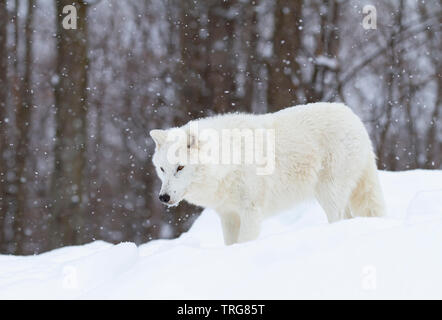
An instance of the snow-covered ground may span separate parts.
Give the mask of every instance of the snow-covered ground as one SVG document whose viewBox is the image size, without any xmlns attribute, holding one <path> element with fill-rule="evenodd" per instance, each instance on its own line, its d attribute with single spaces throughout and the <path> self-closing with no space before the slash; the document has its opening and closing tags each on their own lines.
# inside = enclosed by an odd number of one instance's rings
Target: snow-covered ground
<svg viewBox="0 0 442 320">
<path fill-rule="evenodd" d="M 266 221 L 258 241 L 227 247 L 223 245 L 220 224 L 215 213 L 207 209 L 197 220 L 189 232 L 174 240 L 157 240 L 138 247 L 131 243 L 111 244 L 99 241 L 82 246 L 66 247 L 32 257 L 0 256 L 0 299 L 17 298 L 62 299 L 66 298 L 205 299 L 229 299 L 358 298 L 442 298 L 442 171 L 418 170 L 398 173 L 382 172 L 381 177 L 388 208 L 388 218 L 361 218 L 328 224 L 320 207 L 315 203 L 304 204 Z"/>
</svg>

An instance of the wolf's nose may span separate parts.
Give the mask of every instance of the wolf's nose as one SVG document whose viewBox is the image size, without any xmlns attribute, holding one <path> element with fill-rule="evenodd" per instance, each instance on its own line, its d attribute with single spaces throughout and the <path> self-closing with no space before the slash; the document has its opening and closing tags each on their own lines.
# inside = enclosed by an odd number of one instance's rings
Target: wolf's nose
<svg viewBox="0 0 442 320">
<path fill-rule="evenodd" d="M 170 198 L 171 197 L 167 194 L 163 194 L 159 196 L 160 201 L 164 202 L 165 203 L 169 202 Z"/>
</svg>

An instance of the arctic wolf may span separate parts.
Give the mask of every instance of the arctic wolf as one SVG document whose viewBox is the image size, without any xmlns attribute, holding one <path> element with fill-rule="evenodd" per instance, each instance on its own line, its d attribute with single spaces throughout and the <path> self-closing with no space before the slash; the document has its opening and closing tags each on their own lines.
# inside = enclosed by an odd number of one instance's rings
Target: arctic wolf
<svg viewBox="0 0 442 320">
<path fill-rule="evenodd" d="M 362 122 L 347 106 L 337 103 L 316 103 L 287 108 L 277 112 L 261 115 L 232 113 L 191 121 L 182 127 L 165 130 L 152 130 L 150 134 L 156 145 L 153 162 L 162 183 L 159 199 L 169 206 L 177 205 L 182 199 L 199 206 L 213 208 L 220 215 L 225 244 L 230 244 L 252 240 L 258 237 L 262 220 L 269 215 L 288 209 L 301 202 L 315 197 L 326 213 L 329 222 L 356 217 L 376 217 L 384 215 L 384 203 L 371 142 Z M 197 135 L 205 130 L 219 133 L 219 137 L 226 136 L 220 132 L 239 130 L 265 130 L 272 139 L 258 139 L 268 154 L 263 162 L 238 163 L 226 161 L 199 161 L 198 152 L 210 142 Z M 267 174 L 260 174 L 256 169 L 267 165 L 274 161 Z M 240 150 L 244 152 L 240 159 L 247 157 L 246 153 L 255 151 L 243 145 Z M 173 132 L 182 132 L 183 139 L 171 138 Z M 218 145 L 213 149 L 219 152 Z M 234 138 L 230 135 L 227 142 Z M 188 161 L 192 158 L 198 161 Z"/>
</svg>

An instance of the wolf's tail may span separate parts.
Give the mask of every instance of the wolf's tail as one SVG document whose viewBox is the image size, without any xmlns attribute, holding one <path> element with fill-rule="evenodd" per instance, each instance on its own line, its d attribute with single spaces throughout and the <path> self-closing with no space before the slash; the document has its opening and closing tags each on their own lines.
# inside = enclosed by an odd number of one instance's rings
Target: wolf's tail
<svg viewBox="0 0 442 320">
<path fill-rule="evenodd" d="M 385 204 L 378 176 L 377 168 L 373 157 L 369 162 L 364 171 L 351 195 L 350 202 L 351 211 L 354 217 L 380 217 L 385 215 Z"/>
</svg>

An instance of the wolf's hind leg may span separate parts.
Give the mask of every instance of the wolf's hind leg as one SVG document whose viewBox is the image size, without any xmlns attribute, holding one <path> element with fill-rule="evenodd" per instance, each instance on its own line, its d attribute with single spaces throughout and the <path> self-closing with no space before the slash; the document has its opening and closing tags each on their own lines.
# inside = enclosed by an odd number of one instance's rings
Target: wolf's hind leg
<svg viewBox="0 0 442 320">
<path fill-rule="evenodd" d="M 234 213 L 223 213 L 221 214 L 220 214 L 222 229 L 223 231 L 224 241 L 226 245 L 230 245 L 238 242 L 238 239 L 240 227 L 240 216 Z"/>
<path fill-rule="evenodd" d="M 250 209 L 244 211 L 240 216 L 241 221 L 240 226 L 238 241 L 240 243 L 249 241 L 257 239 L 260 233 L 262 218 L 260 214 L 259 210 Z"/>
<path fill-rule="evenodd" d="M 338 221 L 343 219 L 347 219 L 352 217 L 351 211 L 349 205 L 350 189 L 345 187 L 339 188 L 331 183 L 322 183 L 317 186 L 316 191 L 316 197 L 319 203 L 325 212 L 330 223 Z"/>
<path fill-rule="evenodd" d="M 351 208 L 354 216 L 369 217 L 381 217 L 385 215 L 385 203 L 379 180 L 377 169 L 375 162 L 372 159 L 368 164 L 353 191 L 350 198 Z"/>
</svg>

